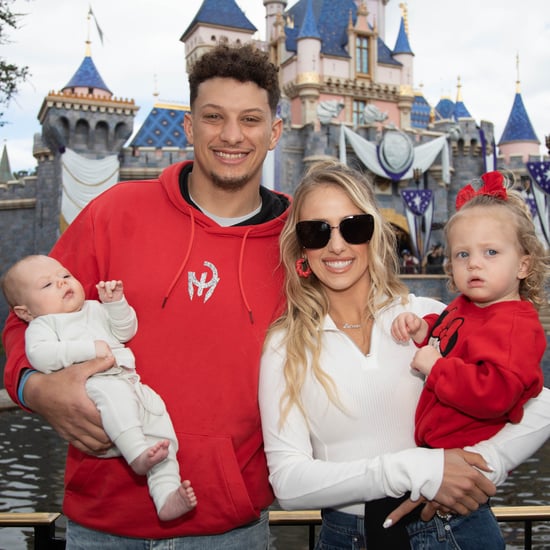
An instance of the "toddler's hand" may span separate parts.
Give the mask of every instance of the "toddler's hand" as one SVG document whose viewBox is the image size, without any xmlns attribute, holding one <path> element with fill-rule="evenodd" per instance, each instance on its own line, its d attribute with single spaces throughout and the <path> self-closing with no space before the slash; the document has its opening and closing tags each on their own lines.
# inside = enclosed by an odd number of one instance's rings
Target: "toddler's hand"
<svg viewBox="0 0 550 550">
<path fill-rule="evenodd" d="M 410 312 L 405 312 L 398 315 L 393 321 L 391 329 L 391 334 L 396 341 L 402 343 L 407 343 L 411 337 L 416 341 L 415 336 L 422 328 L 423 319 Z"/>
<path fill-rule="evenodd" d="M 435 363 L 438 359 L 442 357 L 438 350 L 434 346 L 428 345 L 418 350 L 415 355 L 411 364 L 411 368 L 420 372 L 427 376 L 429 375 Z"/>
</svg>

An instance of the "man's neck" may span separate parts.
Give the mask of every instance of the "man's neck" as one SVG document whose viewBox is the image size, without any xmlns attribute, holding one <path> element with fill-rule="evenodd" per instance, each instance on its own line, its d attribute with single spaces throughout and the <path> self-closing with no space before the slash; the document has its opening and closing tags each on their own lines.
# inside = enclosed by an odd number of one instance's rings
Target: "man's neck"
<svg viewBox="0 0 550 550">
<path fill-rule="evenodd" d="M 259 185 L 250 182 L 240 189 L 236 190 L 227 190 L 214 186 L 210 182 L 206 185 L 197 185 L 193 177 L 193 172 L 188 175 L 188 192 L 194 203 L 199 207 L 217 216 L 224 218 L 235 218 L 248 215 L 258 209 L 261 204 L 261 198 L 259 190 Z"/>
</svg>

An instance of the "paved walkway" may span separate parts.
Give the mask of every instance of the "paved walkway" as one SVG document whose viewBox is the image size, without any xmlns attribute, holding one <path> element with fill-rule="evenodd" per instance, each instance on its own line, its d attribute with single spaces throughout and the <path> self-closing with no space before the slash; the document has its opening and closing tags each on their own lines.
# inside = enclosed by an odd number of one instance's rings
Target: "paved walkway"
<svg viewBox="0 0 550 550">
<path fill-rule="evenodd" d="M 11 399 L 8 395 L 7 391 L 4 389 L 0 389 L 0 411 L 5 410 L 13 409 L 18 407 Z"/>
</svg>

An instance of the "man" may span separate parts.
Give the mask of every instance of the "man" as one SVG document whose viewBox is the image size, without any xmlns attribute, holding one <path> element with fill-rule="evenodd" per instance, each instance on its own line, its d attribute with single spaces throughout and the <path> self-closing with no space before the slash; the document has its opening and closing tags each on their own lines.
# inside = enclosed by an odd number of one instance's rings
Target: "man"
<svg viewBox="0 0 550 550">
<path fill-rule="evenodd" d="M 282 309 L 282 274 L 278 267 L 278 238 L 290 203 L 287 197 L 260 187 L 262 167 L 267 152 L 275 147 L 282 133 L 282 122 L 275 114 L 280 95 L 277 70 L 264 54 L 252 46 L 235 47 L 221 45 L 203 56 L 192 69 L 190 79 L 191 114 L 186 115 L 184 126 L 189 141 L 195 147 L 195 161 L 168 167 L 157 180 L 121 183 L 91 202 L 58 241 L 51 253 L 81 280 L 89 298 L 95 298 L 94 284 L 99 280 L 122 279 L 140 320 L 137 334 L 130 343 L 142 381 L 163 395 L 180 443 L 178 455 L 182 475 L 192 480 L 200 506 L 180 519 L 165 523 L 158 519 L 145 482 L 119 460 L 93 457 L 110 447 L 96 410 L 84 391 L 85 378 L 111 365 L 111 360 L 86 362 L 49 375 L 31 372 L 23 350 L 23 325 L 10 317 L 4 335 L 7 352 L 6 386 L 12 397 L 44 417 L 70 444 L 67 461 L 64 512 L 68 519 L 67 548 L 121 548 L 121 536 L 140 545 L 140 539 L 185 539 L 185 548 L 264 549 L 268 547 L 268 507 L 273 501 L 263 449 L 257 398 L 259 359 L 266 328 Z"/>
</svg>

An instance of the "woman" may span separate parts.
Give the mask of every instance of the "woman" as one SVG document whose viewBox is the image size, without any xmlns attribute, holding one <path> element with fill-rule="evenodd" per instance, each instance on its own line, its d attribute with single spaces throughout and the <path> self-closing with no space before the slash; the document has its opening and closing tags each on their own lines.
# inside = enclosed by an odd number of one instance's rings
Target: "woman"
<svg viewBox="0 0 550 550">
<path fill-rule="evenodd" d="M 361 174 L 337 162 L 325 162 L 312 166 L 295 193 L 291 213 L 281 235 L 281 255 L 285 270 L 286 312 L 270 329 L 262 358 L 259 395 L 265 445 L 272 486 L 280 504 L 286 509 L 322 508 L 323 523 L 317 549 L 408 548 L 408 538 L 401 523 L 387 530 L 382 529 L 389 497 L 400 497 L 410 490 L 412 500 L 422 496 L 462 514 L 472 510 L 494 493 L 495 487 L 480 472 L 466 464 L 462 457 L 488 471 L 477 455 L 431 449 L 414 448 L 414 411 L 424 381 L 408 367 L 416 348 L 397 344 L 390 333 L 393 317 L 405 310 L 419 315 L 444 309 L 438 301 L 410 296 L 398 276 L 399 268 L 393 232 L 382 218 L 369 183 Z M 510 456 L 487 443 L 483 452 L 495 470 L 491 479 L 502 482 L 511 463 L 504 463 L 504 454 L 516 467 L 528 454 Z M 532 454 L 548 437 L 547 404 L 539 407 L 546 434 L 530 437 L 532 447 L 508 444 L 517 452 Z M 377 501 L 365 511 L 365 501 Z M 392 499 L 389 510 L 397 506 Z"/>
</svg>

